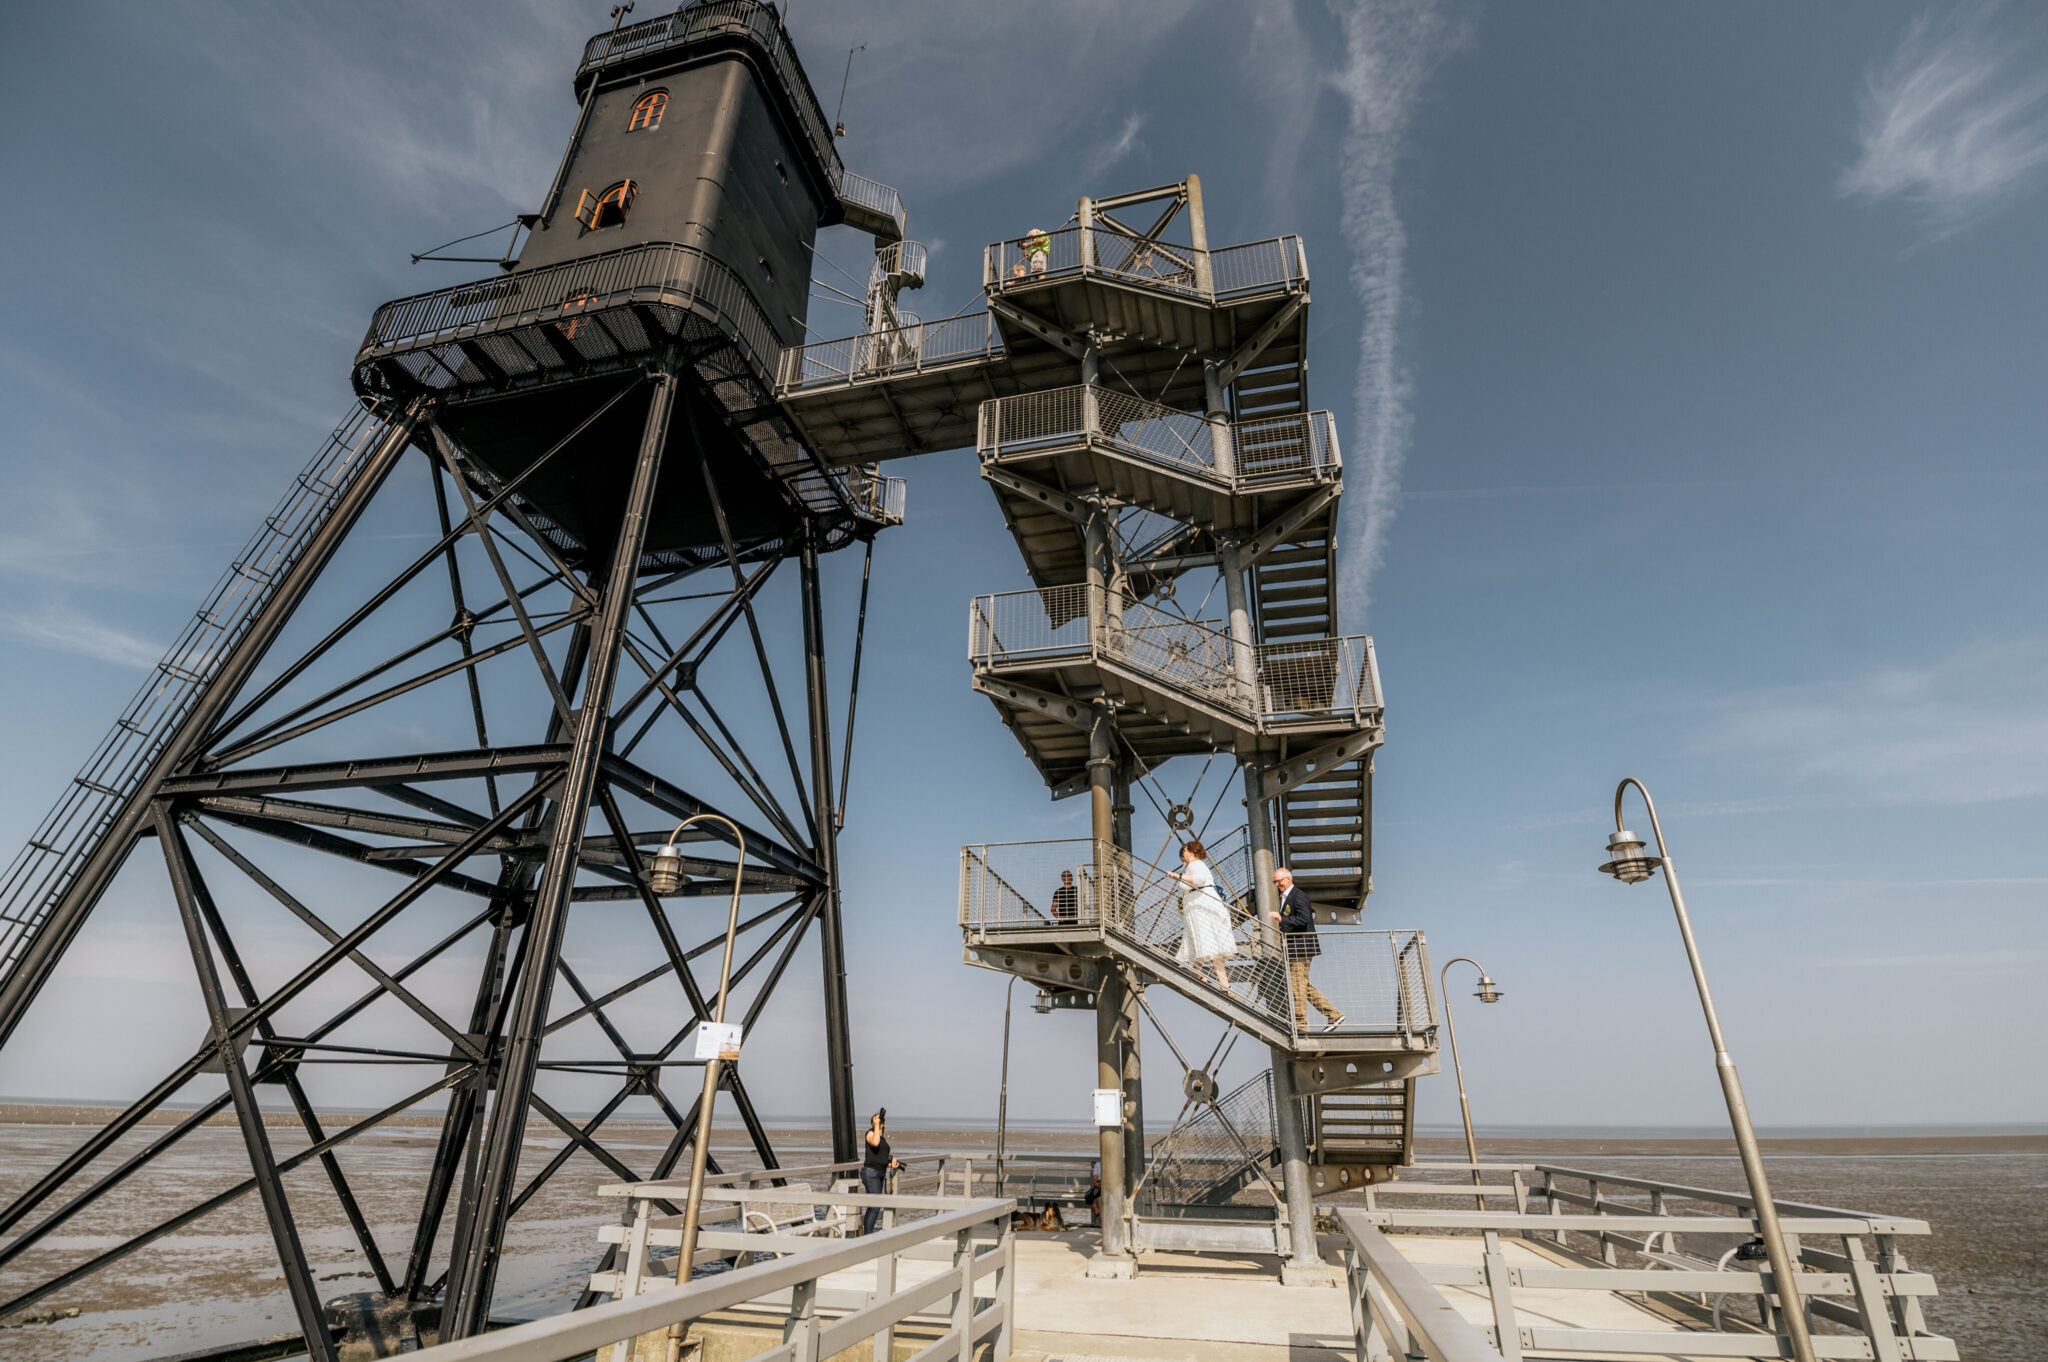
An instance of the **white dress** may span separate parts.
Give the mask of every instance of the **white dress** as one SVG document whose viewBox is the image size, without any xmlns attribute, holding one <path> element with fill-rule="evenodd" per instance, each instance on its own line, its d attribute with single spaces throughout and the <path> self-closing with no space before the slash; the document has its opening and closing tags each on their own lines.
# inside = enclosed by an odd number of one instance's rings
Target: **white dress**
<svg viewBox="0 0 2048 1362">
<path fill-rule="evenodd" d="M 1213 873 L 1208 863 L 1199 859 L 1187 863 L 1181 872 L 1184 888 L 1181 909 L 1184 921 L 1184 934 L 1176 957 L 1182 964 L 1237 954 L 1228 909 L 1216 891 Z"/>
</svg>

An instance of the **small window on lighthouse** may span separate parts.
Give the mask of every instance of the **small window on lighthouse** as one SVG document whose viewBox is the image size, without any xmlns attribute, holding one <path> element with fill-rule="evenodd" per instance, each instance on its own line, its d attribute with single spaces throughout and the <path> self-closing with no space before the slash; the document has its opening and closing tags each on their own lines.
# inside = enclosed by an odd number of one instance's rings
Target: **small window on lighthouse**
<svg viewBox="0 0 2048 1362">
<path fill-rule="evenodd" d="M 599 195 L 584 191 L 577 207 L 575 217 L 588 231 L 622 225 L 637 193 L 637 185 L 631 179 L 616 184 Z"/>
<path fill-rule="evenodd" d="M 661 123 L 669 95 L 664 91 L 655 91 L 644 95 L 634 104 L 628 131 L 657 129 Z"/>
</svg>

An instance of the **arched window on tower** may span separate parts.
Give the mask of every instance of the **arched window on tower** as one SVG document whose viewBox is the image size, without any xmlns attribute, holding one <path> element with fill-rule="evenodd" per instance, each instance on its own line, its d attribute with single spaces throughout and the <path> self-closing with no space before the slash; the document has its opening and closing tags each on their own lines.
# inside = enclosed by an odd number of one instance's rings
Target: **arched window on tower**
<svg viewBox="0 0 2048 1362">
<path fill-rule="evenodd" d="M 576 220 L 588 230 L 595 230 L 622 225 L 637 194 L 637 184 L 625 179 L 599 194 L 584 190 L 575 213 Z"/>
<path fill-rule="evenodd" d="M 669 96 L 666 91 L 657 90 L 644 95 L 634 104 L 628 131 L 657 129 L 661 124 Z"/>
</svg>

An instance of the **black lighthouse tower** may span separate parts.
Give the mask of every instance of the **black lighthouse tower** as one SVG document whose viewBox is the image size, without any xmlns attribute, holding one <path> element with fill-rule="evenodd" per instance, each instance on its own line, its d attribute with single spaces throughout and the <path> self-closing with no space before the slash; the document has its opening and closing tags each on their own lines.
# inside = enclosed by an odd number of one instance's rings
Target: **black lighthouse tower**
<svg viewBox="0 0 2048 1362">
<path fill-rule="evenodd" d="M 623 1180 L 667 1176 L 693 1138 L 695 1064 L 683 1042 L 710 1010 L 697 971 L 716 966 L 727 896 L 744 895 L 733 1015 L 753 1023 L 805 942 L 817 942 L 835 1159 L 852 1158 L 855 1139 L 837 860 L 860 650 L 832 686 L 823 582 L 827 558 L 900 520 L 902 484 L 867 467 L 826 467 L 803 442 L 773 394 L 781 351 L 800 342 L 816 231 L 841 222 L 898 243 L 904 218 L 894 192 L 849 174 L 775 7 L 757 0 L 709 0 L 592 38 L 574 74 L 576 126 L 517 263 L 494 277 L 380 306 L 351 371 L 360 404 L 305 469 L 0 882 L 0 1045 L 11 1044 L 68 952 L 92 941 L 91 918 L 115 882 L 180 926 L 207 1028 L 187 1057 L 0 1208 L 0 1318 L 110 1271 L 165 1235 L 249 1193 L 258 1198 L 312 1356 L 335 1351 L 301 1229 L 309 1220 L 343 1224 L 379 1290 L 367 1309 L 394 1329 L 466 1338 L 486 1326 L 508 1222 L 572 1155 L 590 1155 Z M 248 1155 L 248 1178 L 206 1199 L 152 1198 L 162 1218 L 83 1258 L 55 1232 L 92 1228 L 109 1191 L 141 1187 L 193 1131 L 232 1112 Z M 434 1156 L 412 1191 L 410 1243 L 380 1242 L 347 1169 L 348 1142 L 409 1109 L 446 1103 Z M 657 1158 L 607 1145 L 605 1123 L 632 1097 L 648 1098 L 674 1132 Z M 657 898 L 644 863 L 678 821 L 709 812 L 732 820 L 694 824 L 683 889 Z M 382 1064 L 377 1112 L 332 1126 L 323 1083 Z M 362 542 L 373 518 L 414 515 L 430 547 L 399 562 Z M 629 982 L 602 992 L 579 977 L 566 944 L 587 929 Z M 283 966 L 237 947 L 264 915 L 292 926 L 304 950 Z M 593 1118 L 572 1119 L 548 1090 L 571 1073 L 613 1089 Z M 739 1063 L 723 1085 L 763 1161 L 777 1162 Z M 660 1034 L 638 1035 L 619 1010 L 659 995 Z M 454 995 L 426 986 L 455 960 L 476 961 Z M 550 1159 L 528 1149 L 532 1121 L 565 1142 Z M 287 1106 L 295 1124 L 276 1135 L 264 1109 Z"/>
</svg>

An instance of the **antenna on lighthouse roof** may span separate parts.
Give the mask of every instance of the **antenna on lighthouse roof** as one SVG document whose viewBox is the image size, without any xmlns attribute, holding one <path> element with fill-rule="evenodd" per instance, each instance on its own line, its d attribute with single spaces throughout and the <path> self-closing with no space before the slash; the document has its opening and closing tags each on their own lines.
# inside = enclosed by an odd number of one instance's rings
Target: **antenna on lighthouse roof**
<svg viewBox="0 0 2048 1362">
<path fill-rule="evenodd" d="M 866 48 L 864 43 L 854 47 L 850 46 L 842 81 L 842 88 L 835 114 L 834 134 L 835 138 L 842 138 L 846 135 L 842 119 L 844 102 L 850 77 L 851 62 L 855 53 Z"/>
</svg>

